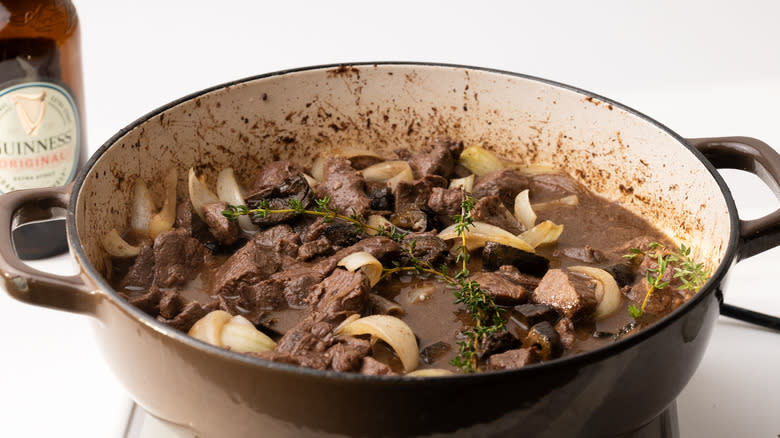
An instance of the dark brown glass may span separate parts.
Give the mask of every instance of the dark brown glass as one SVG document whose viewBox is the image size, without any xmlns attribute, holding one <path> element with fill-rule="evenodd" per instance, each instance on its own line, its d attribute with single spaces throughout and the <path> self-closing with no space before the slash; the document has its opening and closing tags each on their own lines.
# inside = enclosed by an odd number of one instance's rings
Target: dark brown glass
<svg viewBox="0 0 780 438">
<path fill-rule="evenodd" d="M 79 23 L 74 5 L 69 0 L 0 0 L 0 88 L 4 89 L 9 86 L 26 82 L 41 81 L 54 83 L 69 91 L 76 104 L 81 133 L 76 165 L 77 171 L 84 165 L 88 156 L 85 139 L 81 50 Z M 58 254 L 67 250 L 63 209 L 45 205 L 39 205 L 15 212 L 13 238 L 17 253 L 21 259 L 37 259 Z"/>
</svg>

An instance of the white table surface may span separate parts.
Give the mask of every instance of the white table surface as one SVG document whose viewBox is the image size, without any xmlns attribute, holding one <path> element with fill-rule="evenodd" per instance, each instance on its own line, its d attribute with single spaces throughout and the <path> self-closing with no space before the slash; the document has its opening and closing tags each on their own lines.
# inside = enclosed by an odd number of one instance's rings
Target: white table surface
<svg viewBox="0 0 780 438">
<path fill-rule="evenodd" d="M 548 2 L 443 2 L 401 1 L 375 3 L 361 2 L 159 1 L 108 2 L 103 0 L 75 0 L 81 18 L 89 150 L 94 151 L 114 133 L 143 114 L 175 98 L 225 81 L 281 69 L 338 62 L 391 60 L 432 61 L 482 66 L 526 73 L 568 83 L 620 101 L 660 121 L 683 136 L 751 135 L 780 148 L 780 27 L 776 23 L 780 8 L 776 2 L 659 1 Z M 0 293 L 0 437 L 122 437 L 132 403 L 97 352 L 88 318 L 21 304 Z M 780 335 L 721 317 L 701 366 L 678 400 L 682 437 L 780 437 Z M 741 263 L 734 269 L 726 301 L 780 316 L 780 286 L 770 279 L 780 267 L 779 248 Z M 756 218 L 778 207 L 777 198 L 755 178 L 729 174 L 741 216 Z M 68 270 L 68 256 L 36 265 L 48 270 Z"/>
</svg>

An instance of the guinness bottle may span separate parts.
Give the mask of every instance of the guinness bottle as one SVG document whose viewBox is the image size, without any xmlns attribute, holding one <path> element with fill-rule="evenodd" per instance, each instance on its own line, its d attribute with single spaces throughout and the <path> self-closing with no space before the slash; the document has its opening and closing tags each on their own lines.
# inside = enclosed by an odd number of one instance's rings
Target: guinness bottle
<svg viewBox="0 0 780 438">
<path fill-rule="evenodd" d="M 84 141 L 83 104 L 79 25 L 75 8 L 70 0 L 0 0 L 0 194 L 21 189 L 69 184 L 73 179 L 78 168 L 84 164 L 87 155 Z M 56 206 L 40 205 L 15 212 L 13 236 L 15 248 L 21 259 L 34 259 L 54 255 L 67 250 L 64 210 Z"/>
</svg>

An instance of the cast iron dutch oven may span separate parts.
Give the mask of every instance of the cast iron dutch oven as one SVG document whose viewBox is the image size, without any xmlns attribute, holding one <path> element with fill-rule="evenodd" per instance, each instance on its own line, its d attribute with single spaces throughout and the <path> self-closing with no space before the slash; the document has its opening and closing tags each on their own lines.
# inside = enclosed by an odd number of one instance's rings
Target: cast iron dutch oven
<svg viewBox="0 0 780 438">
<path fill-rule="evenodd" d="M 758 174 L 779 194 L 780 156 L 762 142 L 748 138 L 686 140 L 660 124 L 614 101 L 565 85 L 523 75 L 487 69 L 438 64 L 382 63 L 315 67 L 267 74 L 211 88 L 166 105 L 123 129 L 96 152 L 72 186 L 14 192 L 0 197 L 2 257 L 0 267 L 7 293 L 22 301 L 88 315 L 95 319 L 94 332 L 107 362 L 132 397 L 151 414 L 190 427 L 205 437 L 242 436 L 485 436 L 590 437 L 616 436 L 635 430 L 657 416 L 679 395 L 700 362 L 722 303 L 724 281 L 734 263 L 780 244 L 780 210 L 755 221 L 740 221 L 730 193 L 715 168 L 736 167 Z M 214 184 L 218 170 L 231 166 L 244 183 L 261 164 L 284 157 L 308 166 L 316 155 L 359 146 L 390 154 L 398 147 L 417 148 L 442 135 L 485 146 L 514 161 L 558 166 L 604 197 L 617 201 L 654 224 L 673 239 L 698 249 L 696 256 L 712 268 L 713 276 L 694 298 L 647 329 L 601 349 L 516 370 L 439 378 L 373 377 L 311 370 L 260 360 L 213 347 L 167 327 L 122 300 L 107 280 L 111 262 L 100 246 L 100 237 L 112 228 L 126 228 L 132 183 L 139 177 L 159 189 L 163 173 L 173 165 L 179 170 L 179 199 L 186 199 L 185 170 L 194 166 Z M 18 260 L 9 242 L 13 212 L 34 202 L 67 207 L 68 242 L 82 272 L 67 278 L 33 270 Z"/>
</svg>

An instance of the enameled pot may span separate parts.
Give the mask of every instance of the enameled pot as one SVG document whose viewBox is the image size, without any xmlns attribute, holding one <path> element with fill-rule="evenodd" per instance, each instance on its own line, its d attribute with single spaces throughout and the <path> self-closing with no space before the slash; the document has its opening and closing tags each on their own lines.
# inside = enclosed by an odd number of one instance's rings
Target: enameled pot
<svg viewBox="0 0 780 438">
<path fill-rule="evenodd" d="M 160 108 L 123 129 L 96 152 L 72 186 L 14 192 L 0 197 L 1 267 L 6 292 L 22 301 L 93 316 L 95 335 L 107 362 L 132 397 L 152 415 L 190 428 L 205 437 L 240 436 L 481 436 L 592 437 L 617 436 L 634 431 L 658 415 L 677 397 L 694 372 L 704 352 L 722 302 L 724 281 L 735 262 L 780 244 L 780 210 L 755 221 L 740 221 L 731 195 L 715 167 L 737 167 L 759 174 L 780 196 L 780 155 L 761 142 L 747 138 L 685 140 L 660 124 L 616 102 L 568 86 L 518 74 L 462 66 L 404 63 L 326 66 L 271 73 L 204 90 Z M 439 378 L 376 377 L 311 370 L 247 357 L 202 343 L 164 325 L 124 301 L 109 284 L 110 262 L 99 241 L 108 230 L 127 227 L 132 184 L 140 177 L 159 191 L 163 173 L 173 165 L 179 172 L 179 200 L 186 197 L 185 170 L 193 166 L 213 184 L 220 169 L 232 166 L 243 183 L 259 165 L 285 157 L 307 166 L 317 156 L 348 148 L 369 148 L 388 155 L 398 147 L 418 148 L 443 135 L 481 145 L 518 162 L 558 166 L 598 193 L 648 219 L 677 242 L 692 246 L 714 275 L 693 299 L 640 333 L 589 353 L 509 371 Z M 67 207 L 67 240 L 82 272 L 69 278 L 33 270 L 17 260 L 9 240 L 13 212 L 32 202 Z"/>
</svg>

